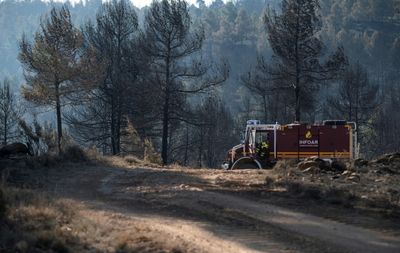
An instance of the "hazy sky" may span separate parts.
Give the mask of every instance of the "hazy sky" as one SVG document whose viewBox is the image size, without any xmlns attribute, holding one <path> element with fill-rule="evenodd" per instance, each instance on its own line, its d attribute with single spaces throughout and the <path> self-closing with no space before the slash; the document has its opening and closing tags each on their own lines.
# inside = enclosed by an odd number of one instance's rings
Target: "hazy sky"
<svg viewBox="0 0 400 253">
<path fill-rule="evenodd" d="M 146 5 L 148 5 L 153 1 L 151 0 L 131 0 L 134 4 L 134 5 L 138 7 L 142 7 Z M 196 3 L 196 0 L 186 0 L 187 2 L 192 3 Z M 212 0 L 205 0 L 206 4 L 208 4 L 214 1 Z"/>
<path fill-rule="evenodd" d="M 153 1 L 151 0 L 131 0 L 134 4 L 135 6 L 140 8 L 147 5 L 151 5 L 149 4 Z M 196 0 L 185 0 L 189 3 L 194 4 L 196 3 Z M 208 5 L 214 1 L 215 0 L 205 0 L 205 3 Z M 80 2 L 80 0 L 69 0 L 71 3 Z M 60 2 L 64 2 L 67 0 L 52 0 L 55 1 Z M 228 0 L 222 0 L 225 2 L 230 1 Z M 106 1 L 108 0 L 104 0 L 102 1 Z M 0 0 L 1 3 L 2 0 Z M 48 1 L 50 0 L 47 0 Z"/>
</svg>

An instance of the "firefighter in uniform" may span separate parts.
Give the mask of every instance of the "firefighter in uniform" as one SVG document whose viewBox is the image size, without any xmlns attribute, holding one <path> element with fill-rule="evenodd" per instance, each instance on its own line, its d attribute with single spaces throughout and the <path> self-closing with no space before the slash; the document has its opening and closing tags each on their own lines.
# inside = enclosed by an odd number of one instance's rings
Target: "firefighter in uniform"
<svg viewBox="0 0 400 253">
<path fill-rule="evenodd" d="M 256 153 L 260 161 L 261 163 L 262 161 L 263 166 L 266 166 L 268 162 L 269 154 L 269 144 L 268 140 L 263 140 L 260 144 L 259 142 L 256 148 Z"/>
</svg>

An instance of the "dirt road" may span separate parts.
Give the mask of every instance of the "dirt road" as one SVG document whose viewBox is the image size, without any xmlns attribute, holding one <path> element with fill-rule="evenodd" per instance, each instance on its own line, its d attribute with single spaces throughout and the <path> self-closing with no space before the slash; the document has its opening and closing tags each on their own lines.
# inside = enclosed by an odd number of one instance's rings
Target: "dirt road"
<svg viewBox="0 0 400 253">
<path fill-rule="evenodd" d="M 237 193 L 253 185 L 262 185 L 269 171 L 238 171 L 230 172 L 211 170 L 167 169 L 141 167 L 123 168 L 88 166 L 80 169 L 72 168 L 54 171 L 48 175 L 48 180 L 53 182 L 51 190 L 60 196 L 77 200 L 87 207 L 83 212 L 87 217 L 104 217 L 122 230 L 127 229 L 133 224 L 139 224 L 153 231 L 155 235 L 165 241 L 181 245 L 181 251 L 192 252 L 400 252 L 400 237 L 398 231 L 372 230 L 277 206 L 257 198 L 247 198 Z M 239 184 L 231 178 L 240 179 Z M 234 189 L 231 192 L 225 189 Z M 379 224 L 379 220 L 373 222 Z"/>
</svg>

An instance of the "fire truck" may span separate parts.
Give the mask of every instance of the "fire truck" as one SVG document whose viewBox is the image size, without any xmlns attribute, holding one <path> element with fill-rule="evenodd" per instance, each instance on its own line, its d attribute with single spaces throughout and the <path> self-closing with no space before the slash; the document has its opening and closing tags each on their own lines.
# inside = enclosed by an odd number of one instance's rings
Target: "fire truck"
<svg viewBox="0 0 400 253">
<path fill-rule="evenodd" d="M 259 120 L 248 120 L 244 135 L 244 139 L 241 144 L 235 146 L 229 150 L 225 161 L 222 166 L 224 169 L 269 168 L 277 161 L 283 159 L 292 159 L 301 160 L 313 156 L 323 159 L 338 160 L 348 160 L 357 158 L 359 148 L 357 140 L 357 128 L 355 123 L 342 120 L 326 120 L 320 123 L 296 123 L 281 125 L 277 123 L 273 124 L 261 124 Z"/>
</svg>

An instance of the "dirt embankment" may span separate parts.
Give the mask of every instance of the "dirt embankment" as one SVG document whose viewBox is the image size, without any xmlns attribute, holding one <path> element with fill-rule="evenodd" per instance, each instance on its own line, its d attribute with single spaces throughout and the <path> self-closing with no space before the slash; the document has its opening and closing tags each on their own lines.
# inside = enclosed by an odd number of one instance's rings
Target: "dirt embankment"
<svg viewBox="0 0 400 253">
<path fill-rule="evenodd" d="M 288 163 L 279 164 L 275 170 L 275 177 L 270 179 L 272 184 L 286 186 L 291 193 L 295 195 L 301 195 L 308 198 L 344 206 L 350 208 L 384 214 L 388 216 L 400 217 L 400 154 L 396 153 L 383 156 L 375 160 L 369 161 L 358 159 L 351 163 L 337 162 L 329 163 L 317 158 L 310 158 L 296 165 Z"/>
<path fill-rule="evenodd" d="M 349 165 L 340 171 L 325 170 L 316 165 L 314 169 L 300 168 L 292 164 L 281 164 L 272 170 L 249 170 L 231 171 L 200 169 L 191 169 L 174 166 L 167 168 L 150 166 L 136 161 L 115 159 L 106 163 L 71 163 L 44 168 L 22 169 L 22 163 L 11 171 L 8 184 L 20 187 L 22 183 L 35 193 L 42 192 L 52 200 L 43 204 L 39 201 L 19 201 L 18 215 L 13 215 L 10 207 L 6 213 L 6 221 L 24 229 L 25 235 L 17 240 L 7 242 L 8 252 L 23 251 L 51 252 L 52 247 L 60 247 L 68 252 L 354 252 L 400 252 L 400 233 L 397 203 L 380 192 L 392 189 L 391 180 L 396 180 L 384 173 L 374 173 L 376 161 L 362 165 L 358 169 Z M 45 234 L 52 234 L 54 240 L 43 244 L 36 230 L 26 224 L 42 224 L 42 218 L 22 206 L 52 210 L 53 224 Z M 65 217 L 53 201 L 67 204 L 67 210 L 74 210 Z M 371 205 L 377 199 L 385 199 L 385 204 Z M 368 172 L 361 172 L 363 166 L 368 166 Z M 21 217 L 29 217 L 29 223 Z M 373 185 L 375 191 L 368 192 Z"/>
</svg>

